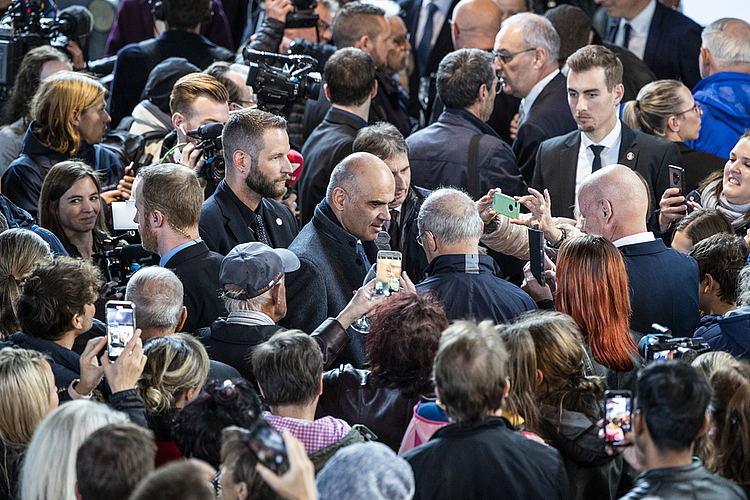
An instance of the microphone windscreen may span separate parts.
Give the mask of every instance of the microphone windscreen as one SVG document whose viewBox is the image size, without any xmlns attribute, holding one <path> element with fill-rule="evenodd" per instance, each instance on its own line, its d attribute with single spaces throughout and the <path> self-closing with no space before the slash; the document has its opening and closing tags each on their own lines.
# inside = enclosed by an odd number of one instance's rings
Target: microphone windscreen
<svg viewBox="0 0 750 500">
<path fill-rule="evenodd" d="M 389 234 L 385 231 L 380 231 L 375 241 L 376 247 L 377 245 L 378 250 L 391 250 L 390 241 L 391 239 Z"/>
<path fill-rule="evenodd" d="M 291 186 L 295 184 L 299 179 L 303 170 L 304 166 L 304 160 L 301 154 L 297 150 L 290 149 L 287 155 L 288 159 L 292 165 L 293 171 L 290 175 L 290 178 L 286 182 L 286 186 Z"/>
<path fill-rule="evenodd" d="M 60 11 L 58 19 L 70 21 L 74 32 L 69 35 L 70 38 L 77 39 L 90 33 L 93 28 L 93 14 L 86 8 L 79 5 L 72 5 Z"/>
</svg>

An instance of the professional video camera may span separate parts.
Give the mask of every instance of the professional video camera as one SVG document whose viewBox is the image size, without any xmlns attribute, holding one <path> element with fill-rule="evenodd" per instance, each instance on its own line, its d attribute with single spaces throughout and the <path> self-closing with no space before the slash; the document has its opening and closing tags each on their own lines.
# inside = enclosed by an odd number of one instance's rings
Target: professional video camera
<svg viewBox="0 0 750 500">
<path fill-rule="evenodd" d="M 669 329 L 654 323 L 651 327 L 663 333 L 645 335 L 640 341 L 638 345 L 639 353 L 647 363 L 662 359 L 669 360 L 673 360 L 680 359 L 690 363 L 700 354 L 711 351 L 711 348 L 702 337 L 689 338 L 685 337 L 681 338 L 673 338 Z"/>
<path fill-rule="evenodd" d="M 64 52 L 69 40 L 75 40 L 86 54 L 88 49 L 85 42 L 93 27 L 93 15 L 84 7 L 74 5 L 62 10 L 57 18 L 43 16 L 50 12 L 47 0 L 12 0 L 0 26 L 0 102 L 7 102 L 24 55 L 33 48 L 43 45 L 50 45 Z"/>
<path fill-rule="evenodd" d="M 319 16 L 314 11 L 317 5 L 317 0 L 291 0 L 295 9 L 286 16 L 285 28 L 291 29 L 298 28 L 303 28 L 316 27 L 318 22 Z"/>
<path fill-rule="evenodd" d="M 317 100 L 320 90 L 321 81 L 320 74 L 313 71 L 318 62 L 311 57 L 303 55 L 286 56 L 282 55 L 245 49 L 243 53 L 246 63 L 250 68 L 246 82 L 257 94 L 259 108 L 276 114 L 282 114 L 282 110 L 287 111 L 292 102 L 298 98 L 308 98 Z"/>
<path fill-rule="evenodd" d="M 113 293 L 124 292 L 128 281 L 135 272 L 143 267 L 158 265 L 159 260 L 158 255 L 154 254 L 143 249 L 142 244 L 132 244 L 119 247 L 115 247 L 115 243 L 122 235 L 110 238 L 104 242 L 104 251 L 93 256 L 95 262 L 103 273 L 106 281 L 115 281 L 119 284 L 112 289 Z"/>
<path fill-rule="evenodd" d="M 225 175 L 225 161 L 222 152 L 222 140 L 223 124 L 219 123 L 211 123 L 200 126 L 198 129 L 188 131 L 187 136 L 201 141 L 195 148 L 203 150 L 204 165 L 199 173 L 200 177 L 217 182 L 221 181 Z"/>
</svg>

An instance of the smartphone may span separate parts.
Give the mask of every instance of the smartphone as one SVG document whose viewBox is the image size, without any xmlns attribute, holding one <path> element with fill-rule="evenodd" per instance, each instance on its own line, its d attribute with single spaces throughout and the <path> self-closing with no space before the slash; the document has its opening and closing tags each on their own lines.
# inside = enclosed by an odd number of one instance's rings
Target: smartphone
<svg viewBox="0 0 750 500">
<path fill-rule="evenodd" d="M 609 390 L 605 392 L 605 420 L 604 424 L 605 434 L 605 440 L 610 444 L 614 446 L 621 446 L 624 439 L 624 435 L 631 430 L 631 415 L 632 393 L 626 390 Z"/>
<path fill-rule="evenodd" d="M 399 280 L 401 272 L 402 258 L 402 252 L 385 250 L 380 250 L 377 255 L 377 269 L 375 286 L 376 290 L 382 292 L 387 290 L 390 292 L 397 292 L 399 289 Z"/>
<path fill-rule="evenodd" d="M 106 311 L 108 342 L 108 356 L 111 361 L 116 360 L 122 353 L 126 346 L 131 340 L 135 330 L 135 317 L 134 315 L 135 303 L 127 301 L 108 301 L 106 304 Z"/>
<path fill-rule="evenodd" d="M 544 235 L 543 231 L 537 229 L 539 225 L 535 225 L 536 227 L 528 229 L 530 259 L 531 271 L 533 275 L 542 286 L 545 286 L 544 273 L 545 268 L 544 263 Z"/>
<path fill-rule="evenodd" d="M 499 193 L 494 193 L 492 207 L 495 212 L 515 219 L 519 218 L 520 214 L 520 203 L 512 197 Z"/>
<path fill-rule="evenodd" d="M 670 188 L 675 188 L 675 187 L 680 189 L 679 195 L 685 196 L 687 195 L 685 181 L 684 169 L 681 167 L 673 165 L 668 165 L 669 185 Z"/>
<path fill-rule="evenodd" d="M 259 462 L 271 470 L 278 475 L 282 475 L 288 470 L 290 465 L 287 452 L 283 438 L 264 418 L 259 417 L 250 429 L 250 434 L 248 442 L 249 446 L 255 454 Z"/>
</svg>

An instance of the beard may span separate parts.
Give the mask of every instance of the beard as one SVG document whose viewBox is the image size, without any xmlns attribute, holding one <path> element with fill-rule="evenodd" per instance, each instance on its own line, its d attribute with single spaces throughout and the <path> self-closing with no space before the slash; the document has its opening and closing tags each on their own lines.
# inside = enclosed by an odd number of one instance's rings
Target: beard
<svg viewBox="0 0 750 500">
<path fill-rule="evenodd" d="M 142 241 L 142 245 L 144 249 L 150 252 L 154 253 L 158 253 L 158 244 L 157 239 L 152 230 L 151 224 L 149 218 L 144 216 L 144 218 L 140 232 Z"/>
<path fill-rule="evenodd" d="M 285 175 L 276 179 L 270 179 L 254 168 L 250 168 L 248 174 L 245 178 L 245 184 L 250 190 L 260 195 L 264 198 L 270 198 L 274 199 L 283 196 L 286 192 L 286 188 L 285 184 L 282 184 L 278 181 L 285 180 L 290 176 Z"/>
</svg>

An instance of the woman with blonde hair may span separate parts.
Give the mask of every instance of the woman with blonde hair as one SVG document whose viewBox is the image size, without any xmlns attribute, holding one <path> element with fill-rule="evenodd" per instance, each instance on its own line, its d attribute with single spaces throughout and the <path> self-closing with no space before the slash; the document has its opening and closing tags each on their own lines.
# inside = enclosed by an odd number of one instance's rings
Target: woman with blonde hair
<svg viewBox="0 0 750 500">
<path fill-rule="evenodd" d="M 107 125 L 111 120 L 105 109 L 106 88 L 96 80 L 83 74 L 65 71 L 55 74 L 42 83 L 30 103 L 32 121 L 25 136 L 20 156 L 9 166 L 2 179 L 2 191 L 13 203 L 36 216 L 39 197 L 44 177 L 55 164 L 75 157 L 89 165 L 101 175 L 103 198 L 109 203 L 119 196 L 118 181 L 124 176 L 124 166 L 118 156 L 100 145 L 106 132 Z"/>
<path fill-rule="evenodd" d="M 166 336 L 151 338 L 144 343 L 144 352 L 147 356 L 147 362 L 136 388 L 145 402 L 149 427 L 154 431 L 157 444 L 156 466 L 182 457 L 172 438 L 172 421 L 175 414 L 189 402 L 197 397 L 206 381 L 210 365 L 208 355 L 203 345 L 193 335 L 182 333 L 177 333 Z"/>
<path fill-rule="evenodd" d="M 46 356 L 35 351 L 21 349 L 5 348 L 0 351 L 0 433 L 0 498 L 15 498 L 17 479 L 23 454 L 37 427 L 47 414 L 58 406 L 59 401 L 49 360 Z"/>
<path fill-rule="evenodd" d="M 21 294 L 21 283 L 36 269 L 52 263 L 52 256 L 49 245 L 39 236 L 30 230 L 14 228 L 0 234 L 0 340 L 4 340 L 8 336 L 19 330 L 20 326 L 16 314 L 16 300 Z"/>
</svg>

